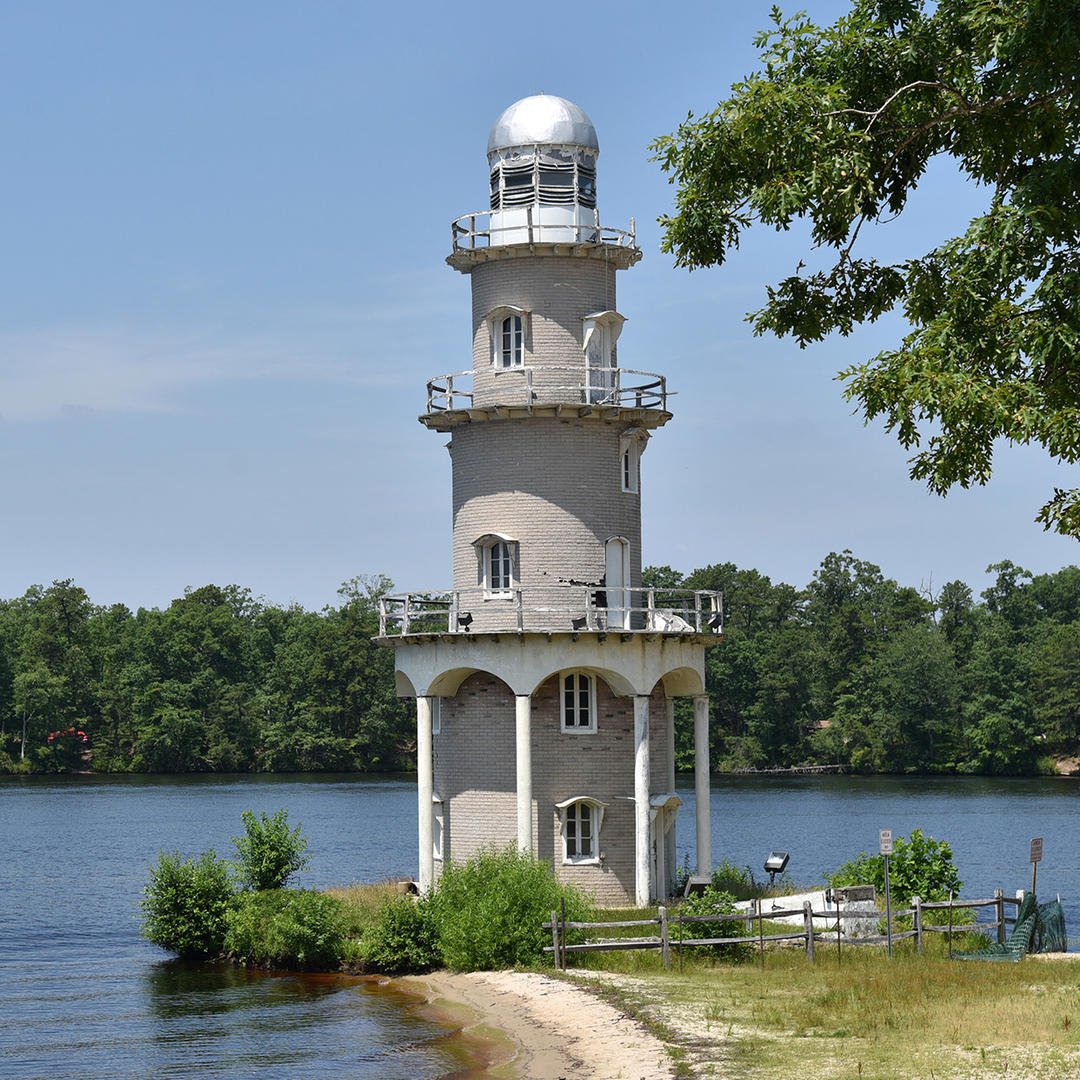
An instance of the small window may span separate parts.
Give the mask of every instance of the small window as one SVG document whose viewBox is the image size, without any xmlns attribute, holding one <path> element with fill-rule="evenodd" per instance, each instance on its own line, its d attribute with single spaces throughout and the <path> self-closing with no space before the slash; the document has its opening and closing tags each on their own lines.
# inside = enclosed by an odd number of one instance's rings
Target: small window
<svg viewBox="0 0 1080 1080">
<path fill-rule="evenodd" d="M 518 542 L 512 538 L 499 534 L 491 533 L 478 538 L 473 545 L 477 553 L 479 585 L 484 589 L 485 599 L 512 597 L 517 577 L 517 568 Z"/>
<path fill-rule="evenodd" d="M 431 703 L 432 735 L 439 735 L 441 730 L 441 697 L 433 697 Z"/>
<path fill-rule="evenodd" d="M 500 334 L 499 365 L 504 368 L 522 365 L 524 339 L 522 318 L 518 315 L 512 315 L 507 317 L 502 321 Z"/>
<path fill-rule="evenodd" d="M 606 805 L 598 800 L 590 797 L 577 797 L 558 804 L 557 808 L 560 812 L 564 864 L 594 864 L 600 861 L 599 837 Z"/>
<path fill-rule="evenodd" d="M 640 460 L 641 453 L 647 434 L 639 429 L 632 429 L 620 437 L 619 447 L 620 451 L 619 465 L 621 491 L 629 493 L 635 493 L 639 492 Z"/>
<path fill-rule="evenodd" d="M 524 309 L 508 305 L 502 305 L 489 312 L 485 318 L 490 336 L 492 365 L 498 370 L 520 367 L 525 364 L 525 353 L 528 343 L 530 313 Z"/>
<path fill-rule="evenodd" d="M 581 672 L 565 672 L 560 675 L 561 699 L 562 731 L 578 733 L 592 733 L 596 731 L 595 681 L 593 677 Z"/>
</svg>

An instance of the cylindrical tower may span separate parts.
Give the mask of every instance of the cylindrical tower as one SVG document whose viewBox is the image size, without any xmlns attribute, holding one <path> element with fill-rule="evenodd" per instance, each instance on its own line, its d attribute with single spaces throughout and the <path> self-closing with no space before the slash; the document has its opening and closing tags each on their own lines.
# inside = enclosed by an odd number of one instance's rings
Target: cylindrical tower
<svg viewBox="0 0 1080 1080">
<path fill-rule="evenodd" d="M 454 394 L 432 395 L 423 423 L 449 433 L 453 470 L 453 562 L 455 591 L 479 630 L 516 627 L 515 588 L 533 606 L 561 612 L 564 621 L 586 619 L 588 628 L 632 627 L 632 592 L 640 588 L 641 558 L 640 458 L 652 430 L 670 420 L 663 377 L 619 368 L 616 346 L 624 321 L 616 305 L 616 273 L 641 258 L 632 232 L 602 228 L 596 204 L 597 136 L 581 108 L 559 97 L 540 95 L 516 102 L 497 119 L 488 142 L 492 210 L 457 219 L 450 264 L 471 277 L 472 286 L 473 370 L 453 377 Z"/>
<path fill-rule="evenodd" d="M 720 639 L 720 597 L 710 593 L 646 589 L 641 582 L 641 456 L 653 431 L 671 420 L 665 377 L 618 365 L 617 344 L 625 319 L 616 306 L 616 273 L 640 260 L 633 231 L 601 226 L 596 199 L 598 142 L 593 124 L 578 105 L 543 94 L 515 103 L 498 118 L 489 137 L 490 208 L 455 220 L 449 265 L 470 276 L 472 291 L 472 366 L 428 381 L 424 426 L 450 435 L 453 493 L 453 588 L 402 594 L 382 599 L 380 641 L 396 648 L 398 693 L 418 698 L 419 847 L 421 888 L 429 889 L 439 866 L 490 843 L 513 842 L 552 861 L 559 877 L 586 886 L 602 901 L 621 903 L 666 895 L 673 875 L 675 822 L 673 696 L 694 696 L 697 744 L 707 753 L 707 700 L 704 696 L 704 647 Z M 698 872 L 709 867 L 707 825 L 699 839 Z M 708 807 L 707 769 L 699 771 L 697 800 Z"/>
</svg>

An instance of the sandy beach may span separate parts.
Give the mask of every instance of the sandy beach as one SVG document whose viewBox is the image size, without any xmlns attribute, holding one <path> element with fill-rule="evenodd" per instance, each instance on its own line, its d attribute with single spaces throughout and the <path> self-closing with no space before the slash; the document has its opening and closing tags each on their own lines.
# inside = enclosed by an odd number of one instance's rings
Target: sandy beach
<svg viewBox="0 0 1080 1080">
<path fill-rule="evenodd" d="M 424 994 L 433 1010 L 460 1017 L 465 1033 L 491 1039 L 493 1061 L 487 1073 L 491 1076 L 529 1080 L 669 1080 L 673 1075 L 671 1060 L 662 1042 L 647 1032 L 642 1025 L 594 995 L 571 984 L 534 973 L 505 971 L 456 974 L 445 972 L 397 980 L 404 987 Z M 471 1015 L 461 1017 L 462 1005 Z"/>
</svg>

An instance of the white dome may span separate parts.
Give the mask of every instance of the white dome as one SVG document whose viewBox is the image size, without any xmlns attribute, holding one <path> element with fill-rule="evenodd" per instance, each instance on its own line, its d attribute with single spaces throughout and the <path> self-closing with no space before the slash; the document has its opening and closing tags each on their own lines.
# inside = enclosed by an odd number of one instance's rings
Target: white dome
<svg viewBox="0 0 1080 1080">
<path fill-rule="evenodd" d="M 599 150 L 597 135 L 591 120 L 579 106 L 561 97 L 541 94 L 519 100 L 504 111 L 492 127 L 488 143 L 488 154 L 510 147 L 540 144 L 581 146 Z"/>
</svg>

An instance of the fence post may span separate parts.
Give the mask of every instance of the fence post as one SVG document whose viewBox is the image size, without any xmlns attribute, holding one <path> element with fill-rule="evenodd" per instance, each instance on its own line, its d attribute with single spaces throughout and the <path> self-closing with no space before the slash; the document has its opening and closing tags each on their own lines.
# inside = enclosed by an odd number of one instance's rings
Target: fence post
<svg viewBox="0 0 1080 1080">
<path fill-rule="evenodd" d="M 669 929 L 668 925 L 666 907 L 662 905 L 658 907 L 658 913 L 660 925 L 660 932 L 662 961 L 665 969 L 670 968 L 670 958 Z"/>
<path fill-rule="evenodd" d="M 1003 889 L 997 887 L 994 891 L 995 906 L 997 926 L 997 940 L 999 944 L 1004 944 L 1006 940 L 1005 915 L 1004 898 Z"/>
<path fill-rule="evenodd" d="M 804 925 L 806 933 L 806 946 L 807 958 L 811 963 L 815 963 L 815 947 L 813 929 L 812 909 L 810 901 L 806 900 L 803 904 Z"/>
<path fill-rule="evenodd" d="M 551 914 L 551 922 L 553 939 L 554 961 L 556 970 L 560 969 L 559 937 L 558 926 L 558 912 L 552 909 Z"/>
<path fill-rule="evenodd" d="M 764 960 L 763 920 L 763 902 L 760 896 L 757 900 L 757 913 L 759 937 L 759 951 L 762 969 L 764 970 L 765 961 Z"/>
<path fill-rule="evenodd" d="M 921 897 L 916 895 L 911 898 L 911 902 L 914 913 L 914 918 L 913 918 L 917 951 L 920 955 L 923 954 L 922 905 Z"/>
<path fill-rule="evenodd" d="M 561 899 L 561 925 L 562 957 L 562 970 L 566 970 L 567 965 L 566 950 L 567 939 L 566 928 L 566 910 L 565 895 Z"/>
</svg>

